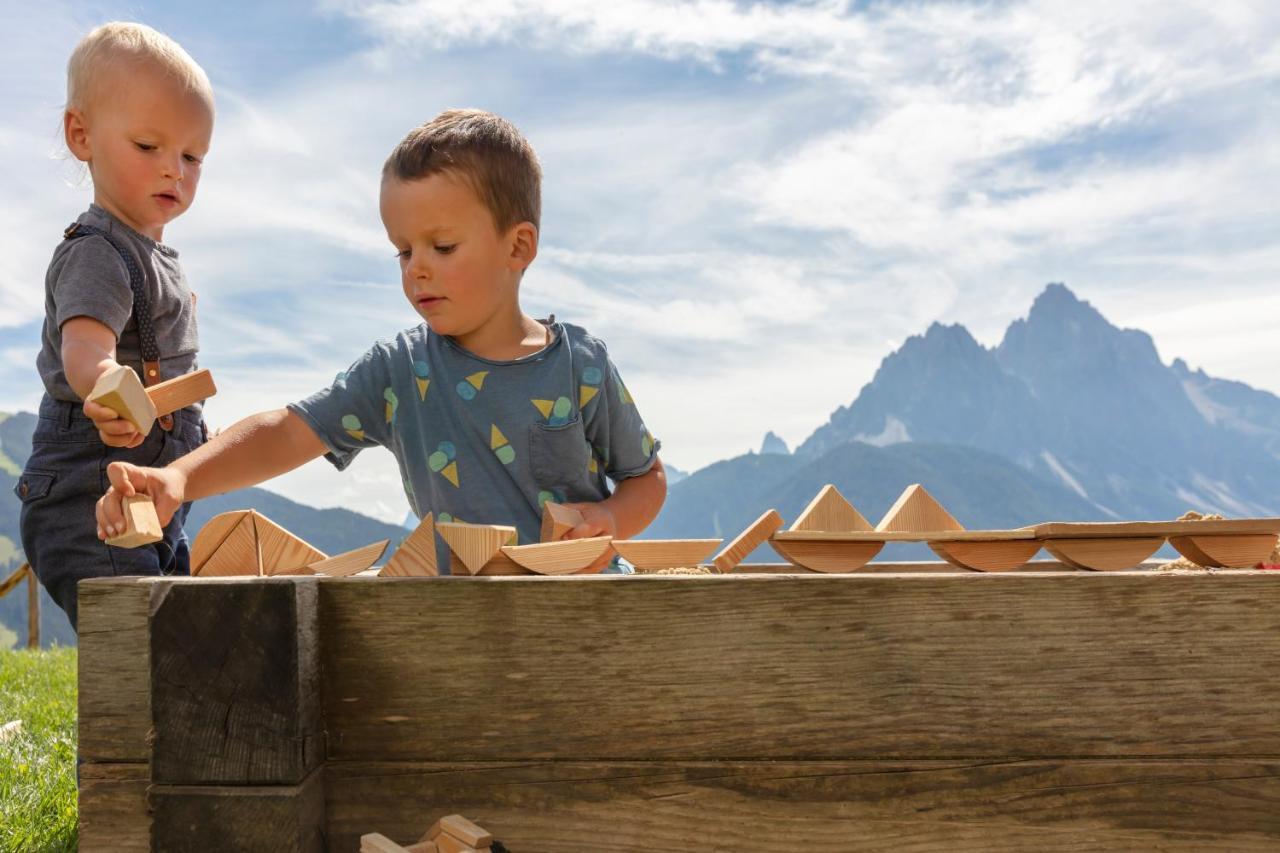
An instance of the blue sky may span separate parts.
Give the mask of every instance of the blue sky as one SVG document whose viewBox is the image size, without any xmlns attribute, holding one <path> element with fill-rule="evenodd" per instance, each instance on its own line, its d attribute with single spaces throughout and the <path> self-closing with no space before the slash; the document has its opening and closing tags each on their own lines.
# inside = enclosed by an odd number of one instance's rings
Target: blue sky
<svg viewBox="0 0 1280 853">
<path fill-rule="evenodd" d="M 319 3 L 15 3 L 0 34 L 0 410 L 33 409 L 41 392 L 33 368 L 43 309 L 42 274 L 60 231 L 91 199 L 91 188 L 57 152 L 65 59 L 81 34 L 106 19 L 141 20 L 176 37 L 209 72 L 219 101 L 213 146 L 195 207 L 166 230 L 200 296 L 202 359 L 222 388 L 207 410 L 213 426 L 310 394 L 363 350 L 417 319 L 399 292 L 397 266 L 376 214 L 377 176 L 383 158 L 408 129 L 449 106 L 480 106 L 511 117 L 534 143 L 545 168 L 542 253 L 524 281 L 527 309 L 583 324 L 605 339 L 671 463 L 689 470 L 755 447 L 770 428 L 795 445 L 859 392 L 886 353 L 933 321 L 961 322 L 991 346 L 1048 281 L 1064 281 L 1118 324 L 1151 331 L 1166 362 L 1178 355 L 1212 373 L 1280 392 L 1280 14 L 1270 2 L 745 3 L 555 0 L 523 5 L 510 0 Z M 317 462 L 271 486 L 308 504 L 352 506 L 398 521 L 406 508 L 389 454 L 369 452 L 343 477 Z"/>
</svg>

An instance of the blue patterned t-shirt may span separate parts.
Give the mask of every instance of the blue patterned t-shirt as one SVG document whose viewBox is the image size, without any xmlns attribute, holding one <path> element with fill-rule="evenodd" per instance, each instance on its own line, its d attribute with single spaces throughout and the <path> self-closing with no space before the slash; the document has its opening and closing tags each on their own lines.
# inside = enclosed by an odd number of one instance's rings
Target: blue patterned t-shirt
<svg viewBox="0 0 1280 853">
<path fill-rule="evenodd" d="M 374 345 L 326 389 L 288 407 L 308 424 L 329 450 L 325 457 L 343 470 L 362 449 L 384 445 L 396 456 L 409 503 L 417 518 L 433 511 L 437 520 L 516 526 L 521 544 L 538 542 L 544 502 L 597 502 L 610 495 L 609 478 L 615 482 L 649 472 L 660 448 L 646 427 L 603 342 L 576 326 L 555 322 L 553 342 L 538 353 L 512 361 L 493 361 L 473 354 L 422 324 Z M 448 566 L 447 549 L 438 541 L 440 567 Z"/>
</svg>

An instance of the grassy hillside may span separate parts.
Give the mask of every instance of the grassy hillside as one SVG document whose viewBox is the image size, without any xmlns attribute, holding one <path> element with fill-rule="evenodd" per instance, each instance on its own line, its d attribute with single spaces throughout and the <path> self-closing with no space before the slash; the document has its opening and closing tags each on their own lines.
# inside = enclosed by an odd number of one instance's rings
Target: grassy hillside
<svg viewBox="0 0 1280 853">
<path fill-rule="evenodd" d="M 0 724 L 22 719 L 22 732 L 0 746 L 0 851 L 75 851 L 78 815 L 75 776 L 76 743 L 77 657 L 75 648 L 62 648 L 46 651 L 0 651 Z"/>
</svg>

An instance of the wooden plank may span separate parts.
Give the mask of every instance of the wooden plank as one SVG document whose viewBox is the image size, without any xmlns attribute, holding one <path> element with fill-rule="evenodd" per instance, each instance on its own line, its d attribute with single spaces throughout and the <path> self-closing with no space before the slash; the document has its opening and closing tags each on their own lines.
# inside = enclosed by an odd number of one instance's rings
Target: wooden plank
<svg viewBox="0 0 1280 853">
<path fill-rule="evenodd" d="M 1019 755 L 1237 757 L 1280 754 L 1280 576 L 1263 570 L 1210 573 L 920 573 L 916 574 L 500 577 L 385 584 L 361 577 L 320 580 L 326 680 L 325 706 L 330 759 L 470 760 L 722 758 L 797 759 Z M 412 626 L 413 643 L 432 654 L 405 654 L 406 626 Z M 448 694 L 448 703 L 424 703 L 421 697 Z M 607 646 L 627 653 L 601 654 L 601 637 Z"/>
<path fill-rule="evenodd" d="M 797 531 L 781 531 L 773 535 L 774 540 L 786 542 L 919 542 L 930 541 L 953 542 L 988 541 L 1015 541 L 1036 539 L 1035 532 L 1027 528 L 1006 530 L 951 530 L 839 532 Z"/>
<path fill-rule="evenodd" d="M 148 765 L 135 763 L 119 764 L 86 763 L 80 766 L 78 826 L 78 848 L 81 853 L 148 853 L 151 849 L 151 819 L 147 794 L 150 782 Z"/>
<path fill-rule="evenodd" d="M 781 528 L 784 522 L 776 510 L 769 509 L 753 522 L 733 540 L 712 560 L 717 570 L 723 573 L 729 572 L 743 560 L 757 547 L 766 541 Z"/>
<path fill-rule="evenodd" d="M 317 769 L 297 785 L 240 786 L 154 785 L 150 792 L 153 815 L 153 851 L 271 851 L 275 853 L 319 853 L 326 850 L 323 770 Z M 342 849 L 357 849 L 352 845 Z"/>
<path fill-rule="evenodd" d="M 151 620 L 151 716 L 155 729 L 151 774 L 157 783 L 190 784 L 222 783 L 244 785 L 299 783 L 322 760 L 323 736 L 319 716 L 315 578 L 162 579 L 154 582 L 156 597 Z"/>
<path fill-rule="evenodd" d="M 79 754 L 82 761 L 114 763 L 139 762 L 145 766 L 152 754 L 147 736 L 151 724 L 150 691 L 150 646 L 148 624 L 153 582 L 136 578 L 101 578 L 83 581 L 78 585 L 79 607 L 78 691 Z"/>
<path fill-rule="evenodd" d="M 201 369 L 196 371 L 169 379 L 146 388 L 146 393 L 154 406 L 157 417 L 165 415 L 207 399 L 218 393 L 209 369 Z"/>
<path fill-rule="evenodd" d="M 724 540 L 718 539 L 686 539 L 684 540 L 614 540 L 613 545 L 615 551 L 640 571 L 649 571 L 666 568 L 697 566 L 712 555 Z"/>
<path fill-rule="evenodd" d="M 1280 534 L 1280 518 L 1267 517 L 1247 519 L 1211 519 L 1180 521 L 1087 522 L 1049 522 L 1036 525 L 1031 528 L 1038 538 L 1096 538 L 1167 537 L 1177 535 Z"/>
<path fill-rule="evenodd" d="M 678 850 L 743 850 L 790 853 L 798 849 L 924 853 L 1050 849 L 1057 851 L 1139 850 L 1216 851 L 1271 851 L 1280 846 L 1280 764 L 1275 760 L 1183 761 L 1088 760 L 1009 760 L 993 761 L 717 762 L 401 764 L 335 762 L 326 775 L 329 844 L 333 850 L 354 850 L 360 835 L 373 825 L 392 838 L 412 838 L 422 831 L 423 803 L 431 803 L 431 814 L 455 810 L 475 820 L 512 850 L 593 853 L 603 850 L 662 853 Z"/>
</svg>

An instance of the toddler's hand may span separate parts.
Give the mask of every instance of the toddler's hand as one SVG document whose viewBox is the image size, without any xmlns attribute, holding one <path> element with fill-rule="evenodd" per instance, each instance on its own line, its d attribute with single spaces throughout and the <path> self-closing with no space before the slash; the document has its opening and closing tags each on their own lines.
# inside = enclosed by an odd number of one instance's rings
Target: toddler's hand
<svg viewBox="0 0 1280 853">
<path fill-rule="evenodd" d="M 120 417 L 117 412 L 103 405 L 90 401 L 85 401 L 83 408 L 86 417 L 93 421 L 104 444 L 112 447 L 129 448 L 137 447 L 145 440 L 145 436 L 130 422 Z"/>
<path fill-rule="evenodd" d="M 166 526 L 184 501 L 185 477 L 173 469 L 145 468 L 122 462 L 113 462 L 106 469 L 111 486 L 97 503 L 95 511 L 98 538 L 103 540 L 124 533 L 125 523 L 122 508 L 123 498 L 139 494 L 148 495 L 152 499 L 161 526 Z"/>
<path fill-rule="evenodd" d="M 564 506 L 577 510 L 583 517 L 583 521 L 561 537 L 567 540 L 604 536 L 616 537 L 617 533 L 616 521 L 611 511 L 600 502 L 566 503 Z M 578 573 L 592 573 L 599 572 L 610 563 L 613 557 L 613 549 L 609 549 L 591 565 Z"/>
</svg>

